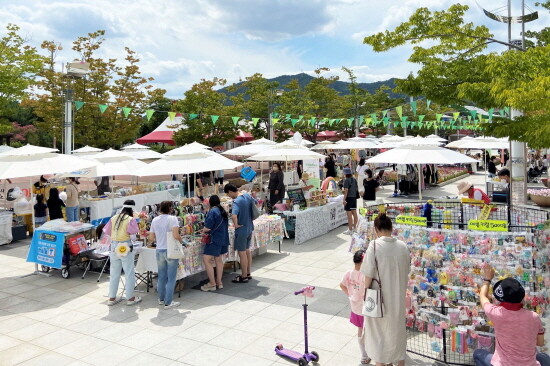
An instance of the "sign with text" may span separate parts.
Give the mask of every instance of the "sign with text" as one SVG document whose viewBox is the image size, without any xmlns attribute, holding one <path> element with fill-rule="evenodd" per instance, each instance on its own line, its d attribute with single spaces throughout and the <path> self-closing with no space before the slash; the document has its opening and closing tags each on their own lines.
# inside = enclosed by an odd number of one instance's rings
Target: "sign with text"
<svg viewBox="0 0 550 366">
<path fill-rule="evenodd" d="M 413 226 L 427 226 L 427 218 L 425 217 L 414 216 L 402 215 L 398 215 L 396 218 L 396 224 L 410 225 Z"/>
<path fill-rule="evenodd" d="M 486 220 L 488 219 L 492 209 L 493 209 L 494 205 L 490 204 L 491 205 L 484 205 L 478 217 L 478 220 Z"/>
<path fill-rule="evenodd" d="M 470 220 L 468 223 L 468 230 L 487 231 L 493 231 L 508 232 L 508 225 L 507 221 L 503 220 Z"/>
<path fill-rule="evenodd" d="M 303 209 L 307 208 L 307 202 L 304 195 L 303 191 L 300 187 L 299 189 L 289 189 L 287 192 L 288 198 L 292 201 L 292 205 L 298 204 Z"/>
<path fill-rule="evenodd" d="M 318 159 L 313 159 L 315 160 L 303 160 L 303 172 L 307 172 L 310 178 L 320 178 L 320 164 Z"/>
<path fill-rule="evenodd" d="M 62 266 L 62 261 L 65 236 L 63 233 L 37 230 L 34 234 L 32 239 L 27 258 L 27 262 L 31 262 L 50 267 L 60 269 Z"/>
</svg>

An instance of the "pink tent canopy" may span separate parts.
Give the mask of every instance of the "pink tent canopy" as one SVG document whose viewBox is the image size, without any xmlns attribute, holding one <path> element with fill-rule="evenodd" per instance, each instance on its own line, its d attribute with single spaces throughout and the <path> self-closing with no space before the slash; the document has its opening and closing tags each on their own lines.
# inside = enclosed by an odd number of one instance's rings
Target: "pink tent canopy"
<svg viewBox="0 0 550 366">
<path fill-rule="evenodd" d="M 239 131 L 236 137 L 235 135 L 235 140 L 242 142 L 248 142 L 254 140 L 254 136 L 251 134 L 247 132 L 244 132 L 240 130 Z"/>
<path fill-rule="evenodd" d="M 159 143 L 164 143 L 172 145 L 176 145 L 173 139 L 173 133 L 178 130 L 182 128 L 182 123 L 183 119 L 181 114 L 178 113 L 174 119 L 171 119 L 168 117 L 152 132 L 144 136 L 137 139 L 136 142 L 140 144 Z"/>
</svg>

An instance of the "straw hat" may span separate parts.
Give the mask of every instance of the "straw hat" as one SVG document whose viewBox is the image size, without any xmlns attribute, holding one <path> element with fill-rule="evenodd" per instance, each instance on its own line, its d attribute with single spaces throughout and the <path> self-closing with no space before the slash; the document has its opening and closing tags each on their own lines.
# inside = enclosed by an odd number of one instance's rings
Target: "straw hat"
<svg viewBox="0 0 550 366">
<path fill-rule="evenodd" d="M 305 171 L 302 175 L 302 179 L 304 180 L 308 180 L 310 178 L 308 173 L 306 172 Z"/>
<path fill-rule="evenodd" d="M 459 182 L 457 186 L 458 190 L 458 194 L 462 194 L 469 190 L 473 185 L 471 182 Z"/>
</svg>

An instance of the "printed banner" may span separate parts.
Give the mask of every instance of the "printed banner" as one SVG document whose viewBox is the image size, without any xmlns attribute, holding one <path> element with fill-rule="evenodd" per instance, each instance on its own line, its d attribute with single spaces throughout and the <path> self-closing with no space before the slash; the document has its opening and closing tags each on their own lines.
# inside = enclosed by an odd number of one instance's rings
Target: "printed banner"
<svg viewBox="0 0 550 366">
<path fill-rule="evenodd" d="M 27 262 L 35 263 L 53 268 L 61 269 L 62 265 L 62 260 L 65 237 L 64 233 L 37 230 L 34 234 L 31 242 L 27 258 Z"/>
<path fill-rule="evenodd" d="M 491 231 L 508 232 L 508 225 L 507 221 L 503 220 L 470 220 L 468 223 L 468 230 L 485 231 Z"/>
<path fill-rule="evenodd" d="M 427 219 L 426 217 L 414 216 L 402 215 L 398 215 L 396 218 L 396 224 L 400 224 L 416 226 L 427 226 Z"/>
</svg>

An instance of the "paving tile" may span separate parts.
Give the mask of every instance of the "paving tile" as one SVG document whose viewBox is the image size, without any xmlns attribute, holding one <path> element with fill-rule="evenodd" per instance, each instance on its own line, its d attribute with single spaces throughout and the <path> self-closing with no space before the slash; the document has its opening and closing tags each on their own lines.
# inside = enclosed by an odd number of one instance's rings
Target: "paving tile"
<svg viewBox="0 0 550 366">
<path fill-rule="evenodd" d="M 7 334 L 20 329 L 29 326 L 35 322 L 31 319 L 20 316 L 16 316 L 18 317 L 13 317 L 6 319 L 0 321 L 0 333 Z"/>
<path fill-rule="evenodd" d="M 64 340 L 66 341 L 62 346 L 58 347 L 55 351 L 66 356 L 75 358 L 76 359 L 82 359 L 89 364 L 93 358 L 95 358 L 98 352 L 112 344 L 112 343 L 107 341 L 90 336 L 83 336 L 71 342 L 69 338 Z"/>
<path fill-rule="evenodd" d="M 177 360 L 181 358 L 185 355 L 196 349 L 202 345 L 202 343 L 188 339 L 176 336 L 173 336 L 160 343 L 153 346 L 147 349 L 146 351 L 159 356 L 168 358 L 173 360 Z"/>
<path fill-rule="evenodd" d="M 260 335 L 264 335 L 269 333 L 273 329 L 282 324 L 282 321 L 267 318 L 263 318 L 258 316 L 252 316 L 236 325 L 234 328 L 240 330 Z"/>
<path fill-rule="evenodd" d="M 23 343 L 16 346 L 7 349 L 2 351 L 1 358 L 2 365 L 16 365 L 23 362 L 31 359 L 48 351 L 45 349 L 29 343 Z"/>
<path fill-rule="evenodd" d="M 243 353 L 238 353 L 232 357 L 224 362 L 224 366 L 266 366 L 270 365 L 274 362 L 268 359 L 256 356 Z"/>
<path fill-rule="evenodd" d="M 86 361 L 93 365 L 98 366 L 113 366 L 121 364 L 130 364 L 132 357 L 138 355 L 141 351 L 119 344 L 113 344 L 94 352 L 92 357 L 87 357 Z"/>
<path fill-rule="evenodd" d="M 60 329 L 52 333 L 33 339 L 30 343 L 48 350 L 52 351 L 67 344 L 75 341 L 83 337 L 83 335 L 77 332 L 71 330 L 65 329 Z"/>
<path fill-rule="evenodd" d="M 173 361 L 167 358 L 159 356 L 147 352 L 143 352 L 134 356 L 127 362 L 133 366 L 146 366 L 157 365 L 162 366 L 172 364 Z"/>
<path fill-rule="evenodd" d="M 227 331 L 229 328 L 218 325 L 211 324 L 203 322 L 196 325 L 185 330 L 178 335 L 181 337 L 188 338 L 194 340 L 204 343 L 209 341 L 213 339 L 219 335 Z"/>
<path fill-rule="evenodd" d="M 166 332 L 162 332 L 154 330 L 149 329 L 145 329 L 123 339 L 118 340 L 117 343 L 139 350 L 143 350 L 160 343 L 169 338 L 173 336 Z"/>
<path fill-rule="evenodd" d="M 27 342 L 37 338 L 45 336 L 56 331 L 58 328 L 52 325 L 46 323 L 40 322 L 35 322 L 30 325 L 26 327 L 19 329 L 9 333 L 9 336 L 16 338 L 22 341 Z"/>
<path fill-rule="evenodd" d="M 249 318 L 252 315 L 239 312 L 228 310 L 223 310 L 218 313 L 204 320 L 212 324 L 220 325 L 225 327 L 232 328 L 236 326 Z"/>
<path fill-rule="evenodd" d="M 16 346 L 22 343 L 24 343 L 19 339 L 6 335 L 4 335 L 0 334 L 0 352 L 4 351 L 5 350 Z"/>
<path fill-rule="evenodd" d="M 182 357 L 180 360 L 190 365 L 197 366 L 208 366 L 225 365 L 227 360 L 233 356 L 237 352 L 225 348 L 214 346 L 208 344 L 204 344 L 204 345 Z"/>
<path fill-rule="evenodd" d="M 47 352 L 32 358 L 17 365 L 20 366 L 38 366 L 51 365 L 60 366 L 67 365 L 71 363 L 76 361 L 76 359 L 54 352 Z"/>
<path fill-rule="evenodd" d="M 237 351 L 241 350 L 258 338 L 259 336 L 250 332 L 243 331 L 235 329 L 229 329 L 218 336 L 207 342 L 212 345 L 221 347 Z"/>
</svg>

